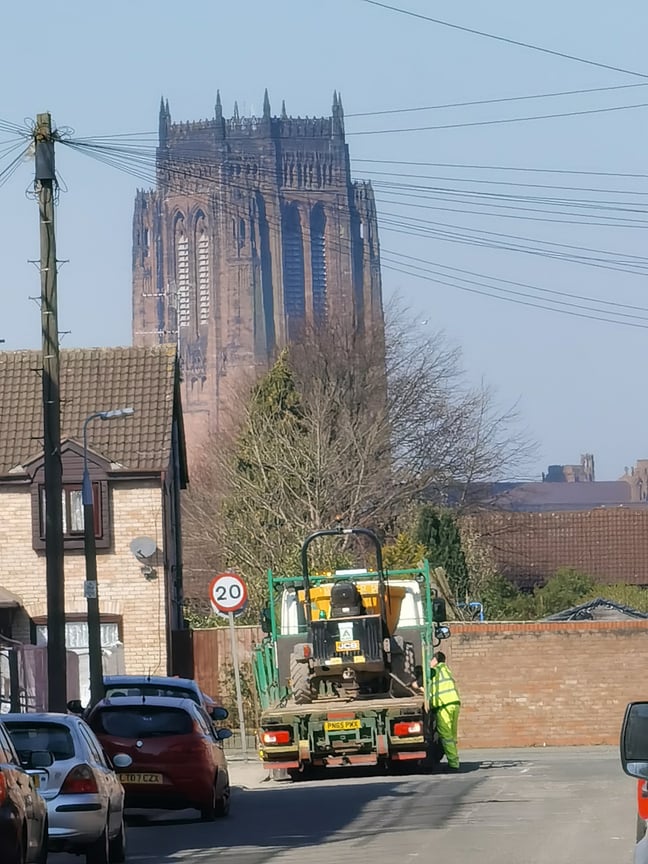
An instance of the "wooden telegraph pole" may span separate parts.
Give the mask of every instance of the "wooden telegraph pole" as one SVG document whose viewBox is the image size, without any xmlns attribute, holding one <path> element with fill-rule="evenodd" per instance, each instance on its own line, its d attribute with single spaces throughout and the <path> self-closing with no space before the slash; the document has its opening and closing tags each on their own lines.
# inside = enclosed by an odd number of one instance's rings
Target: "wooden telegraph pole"
<svg viewBox="0 0 648 864">
<path fill-rule="evenodd" d="M 34 133 L 35 149 L 35 186 L 39 202 L 42 347 L 42 386 L 43 408 L 46 563 L 48 703 L 48 711 L 65 712 L 67 700 L 65 629 L 64 570 L 61 442 L 60 437 L 60 365 L 57 296 L 57 267 L 54 218 L 55 166 L 54 147 L 56 136 L 52 129 L 51 114 L 45 113 L 37 115 Z"/>
</svg>

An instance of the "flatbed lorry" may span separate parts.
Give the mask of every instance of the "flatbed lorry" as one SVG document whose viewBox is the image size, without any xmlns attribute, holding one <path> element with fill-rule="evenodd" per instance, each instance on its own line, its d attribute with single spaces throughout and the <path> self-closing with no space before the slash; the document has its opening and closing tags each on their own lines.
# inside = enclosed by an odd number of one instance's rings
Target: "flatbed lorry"
<svg viewBox="0 0 648 864">
<path fill-rule="evenodd" d="M 419 762 L 432 766 L 442 756 L 429 699 L 431 685 L 429 663 L 436 646 L 451 634 L 445 622 L 445 601 L 436 594 L 427 560 L 414 569 L 384 571 L 380 544 L 372 531 L 340 528 L 311 533 L 302 546 L 302 574 L 295 577 L 280 577 L 268 572 L 269 605 L 264 615 L 265 639 L 254 650 L 255 681 L 262 710 L 258 732 L 259 754 L 265 769 L 285 769 L 294 779 L 307 776 L 311 769 Z M 347 570 L 324 574 L 310 574 L 307 550 L 313 539 L 330 535 L 363 534 L 376 546 L 376 570 Z"/>
</svg>

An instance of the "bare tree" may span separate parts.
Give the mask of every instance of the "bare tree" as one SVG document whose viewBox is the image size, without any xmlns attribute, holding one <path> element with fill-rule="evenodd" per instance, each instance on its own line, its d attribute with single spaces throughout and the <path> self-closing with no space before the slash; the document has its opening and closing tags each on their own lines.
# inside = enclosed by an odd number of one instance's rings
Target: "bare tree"
<svg viewBox="0 0 648 864">
<path fill-rule="evenodd" d="M 300 542 L 310 531 L 341 521 L 345 525 L 369 525 L 384 530 L 417 497 L 439 498 L 450 489 L 464 502 L 474 484 L 501 478 L 529 453 L 524 437 L 515 431 L 515 413 L 498 411 L 489 389 L 466 387 L 459 352 L 440 334 L 426 335 L 401 312 L 388 313 L 385 333 L 359 333 L 335 321 L 304 331 L 301 339 L 281 354 L 274 368 L 252 388 L 250 397 L 233 406 L 237 420 L 230 433 L 210 442 L 201 457 L 200 468 L 185 499 L 185 527 L 188 569 L 234 566 L 263 592 L 263 574 L 267 567 L 295 569 Z M 338 564 L 340 551 L 324 543 L 320 564 Z"/>
</svg>

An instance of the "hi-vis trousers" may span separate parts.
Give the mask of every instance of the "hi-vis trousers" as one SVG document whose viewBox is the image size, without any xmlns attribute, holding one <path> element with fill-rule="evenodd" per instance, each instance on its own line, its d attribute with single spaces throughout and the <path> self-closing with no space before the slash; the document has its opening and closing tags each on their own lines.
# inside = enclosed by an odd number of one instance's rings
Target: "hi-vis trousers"
<svg viewBox="0 0 648 864">
<path fill-rule="evenodd" d="M 454 768 L 459 768 L 459 757 L 457 745 L 457 738 L 458 722 L 460 707 L 459 703 L 446 705 L 436 709 L 436 724 L 439 736 L 447 761 L 448 766 Z"/>
</svg>

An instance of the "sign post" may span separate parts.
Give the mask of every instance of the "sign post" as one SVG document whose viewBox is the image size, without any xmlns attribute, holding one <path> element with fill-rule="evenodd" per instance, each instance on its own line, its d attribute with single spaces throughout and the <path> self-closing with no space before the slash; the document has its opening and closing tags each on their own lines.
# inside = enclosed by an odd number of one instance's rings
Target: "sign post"
<svg viewBox="0 0 648 864">
<path fill-rule="evenodd" d="M 209 595 L 212 608 L 215 613 L 228 619 L 235 681 L 237 707 L 242 745 L 243 758 L 247 762 L 247 738 L 244 714 L 237 641 L 234 620 L 236 615 L 241 615 L 245 610 L 248 598 L 247 588 L 242 578 L 233 572 L 225 572 L 218 575 L 211 580 Z"/>
</svg>

